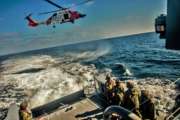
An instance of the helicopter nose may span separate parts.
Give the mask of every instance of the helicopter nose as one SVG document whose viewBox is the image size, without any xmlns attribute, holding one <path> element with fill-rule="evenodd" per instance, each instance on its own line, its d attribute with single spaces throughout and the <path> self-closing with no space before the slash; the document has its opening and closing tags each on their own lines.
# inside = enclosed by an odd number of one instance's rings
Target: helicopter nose
<svg viewBox="0 0 180 120">
<path fill-rule="evenodd" d="M 82 18 L 86 16 L 86 14 L 79 14 L 79 17 Z"/>
</svg>

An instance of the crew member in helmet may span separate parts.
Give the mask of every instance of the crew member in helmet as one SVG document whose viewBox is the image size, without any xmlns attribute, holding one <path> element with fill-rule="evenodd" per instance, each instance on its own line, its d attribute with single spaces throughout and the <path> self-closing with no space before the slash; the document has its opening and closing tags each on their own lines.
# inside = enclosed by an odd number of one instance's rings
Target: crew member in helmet
<svg viewBox="0 0 180 120">
<path fill-rule="evenodd" d="M 118 81 L 117 80 L 116 85 L 113 89 L 113 101 L 112 99 L 113 103 L 112 101 L 113 105 L 118 105 L 122 106 L 124 104 L 124 100 L 125 88 L 125 83 L 121 82 L 123 81 Z"/>
<path fill-rule="evenodd" d="M 32 120 L 32 114 L 30 110 L 28 108 L 28 102 L 27 101 L 23 101 L 20 105 L 19 113 L 20 119 L 21 120 Z"/>
<path fill-rule="evenodd" d="M 108 104 L 111 105 L 112 103 L 113 92 L 113 88 L 115 85 L 115 80 L 111 79 L 111 78 L 108 74 L 106 77 L 105 90 L 105 94 Z"/>
<path fill-rule="evenodd" d="M 131 111 L 137 115 L 141 118 L 142 118 L 140 111 L 139 112 L 140 106 L 140 91 L 137 86 L 136 86 L 134 81 L 129 81 L 127 82 L 127 86 L 128 90 L 125 92 L 125 96 L 124 100 L 125 98 L 124 104 L 123 106 L 127 109 Z"/>
<path fill-rule="evenodd" d="M 154 100 L 154 96 L 150 93 L 151 92 L 147 90 L 143 90 L 141 96 L 141 106 L 140 107 L 143 119 L 156 120 L 157 119 L 156 116 L 156 110 Z"/>
</svg>

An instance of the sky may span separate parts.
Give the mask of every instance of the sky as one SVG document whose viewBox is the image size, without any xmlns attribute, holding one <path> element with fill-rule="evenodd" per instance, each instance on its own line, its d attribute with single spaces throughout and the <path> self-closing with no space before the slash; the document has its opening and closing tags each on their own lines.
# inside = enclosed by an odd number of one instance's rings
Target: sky
<svg viewBox="0 0 180 120">
<path fill-rule="evenodd" d="M 44 12 L 53 10 L 57 10 L 57 8 L 49 4 L 43 0 L 0 0 L 0 44 L 0 55 L 5 54 L 43 48 L 72 43 L 77 42 L 82 42 L 86 41 L 112 37 L 119 36 L 148 32 L 154 31 L 154 20 L 158 15 L 162 13 L 166 13 L 166 0 L 93 0 L 92 2 L 79 6 L 72 8 L 72 10 L 76 10 L 87 15 L 85 18 L 75 21 L 75 24 L 68 23 L 66 24 L 57 24 L 55 29 L 51 26 L 41 26 L 34 28 L 28 27 L 27 22 L 24 18 L 31 12 L 34 20 L 41 21 L 45 20 L 52 14 L 46 15 L 38 15 L 39 12 Z M 83 1 L 84 0 L 51 0 L 62 6 L 67 7 L 72 5 Z"/>
</svg>

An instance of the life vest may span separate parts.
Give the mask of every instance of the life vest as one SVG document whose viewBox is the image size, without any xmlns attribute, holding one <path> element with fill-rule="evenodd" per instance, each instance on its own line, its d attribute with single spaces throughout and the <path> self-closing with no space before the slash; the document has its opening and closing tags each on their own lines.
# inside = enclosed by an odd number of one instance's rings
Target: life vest
<svg viewBox="0 0 180 120">
<path fill-rule="evenodd" d="M 19 112 L 20 120 L 32 120 L 32 114 L 26 110 L 20 110 Z"/>
</svg>

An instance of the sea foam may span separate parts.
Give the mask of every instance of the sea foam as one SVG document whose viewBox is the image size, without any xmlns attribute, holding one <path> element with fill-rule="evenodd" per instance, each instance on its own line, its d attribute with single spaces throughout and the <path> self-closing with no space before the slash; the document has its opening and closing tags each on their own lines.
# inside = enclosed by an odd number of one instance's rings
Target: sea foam
<svg viewBox="0 0 180 120">
<path fill-rule="evenodd" d="M 100 79 L 105 79 L 106 72 L 99 72 L 94 65 L 83 65 L 77 60 L 81 59 L 82 60 L 92 58 L 96 58 L 102 55 L 102 54 L 106 54 L 106 51 L 100 54 L 96 55 L 90 52 L 85 52 L 81 54 L 75 55 L 68 55 L 64 57 L 59 58 L 46 55 L 33 56 L 24 58 L 13 59 L 9 59 L 3 62 L 1 66 L 2 70 L 0 83 L 1 87 L 0 106 L 1 110 L 7 109 L 12 102 L 19 103 L 25 99 L 29 99 L 31 108 L 39 106 L 52 101 L 61 97 L 77 91 L 81 89 L 86 85 L 87 81 L 95 78 Z M 174 104 L 174 98 L 177 93 L 175 89 L 175 85 L 167 82 L 166 80 L 157 79 L 152 78 L 142 79 L 137 80 L 137 84 L 139 85 L 141 89 L 150 89 L 154 94 L 156 99 L 156 103 L 159 109 L 166 111 L 173 108 L 172 107 Z M 34 70 L 31 68 L 43 68 L 42 70 L 34 72 L 30 72 L 16 73 L 20 71 L 25 71 L 29 69 Z"/>
</svg>

